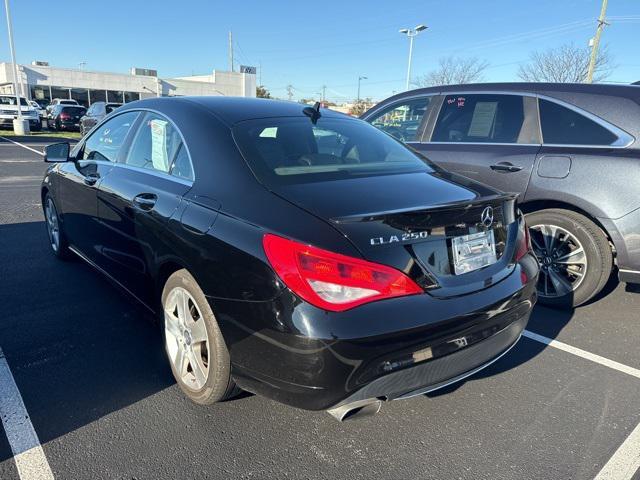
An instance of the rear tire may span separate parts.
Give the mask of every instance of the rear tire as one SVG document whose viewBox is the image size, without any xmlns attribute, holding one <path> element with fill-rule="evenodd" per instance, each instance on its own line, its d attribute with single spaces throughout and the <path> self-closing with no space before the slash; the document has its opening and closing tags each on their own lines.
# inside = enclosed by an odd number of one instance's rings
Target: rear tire
<svg viewBox="0 0 640 480">
<path fill-rule="evenodd" d="M 198 404 L 206 405 L 225 400 L 234 396 L 240 391 L 231 377 L 231 367 L 229 353 L 214 315 L 208 302 L 197 283 L 187 270 L 182 269 L 172 274 L 165 283 L 161 298 L 163 310 L 162 331 L 166 351 L 173 375 L 182 391 L 189 399 Z"/>
<path fill-rule="evenodd" d="M 582 215 L 569 210 L 559 209 L 546 209 L 526 215 L 527 224 L 530 230 L 533 248 L 541 265 L 540 276 L 538 282 L 538 296 L 540 304 L 561 308 L 572 308 L 584 304 L 598 294 L 606 284 L 611 274 L 613 262 L 613 254 L 606 235 L 594 222 Z"/>
<path fill-rule="evenodd" d="M 43 206 L 45 218 L 45 225 L 47 229 L 47 234 L 49 239 L 51 250 L 56 257 L 62 260 L 68 260 L 72 257 L 72 253 L 69 248 L 66 236 L 64 232 L 64 226 L 60 219 L 56 205 L 51 195 L 47 192 L 44 197 Z"/>
</svg>

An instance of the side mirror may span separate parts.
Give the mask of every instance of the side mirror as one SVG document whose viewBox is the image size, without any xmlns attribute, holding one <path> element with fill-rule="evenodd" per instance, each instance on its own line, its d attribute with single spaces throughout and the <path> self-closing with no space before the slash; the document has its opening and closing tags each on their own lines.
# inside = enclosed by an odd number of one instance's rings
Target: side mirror
<svg viewBox="0 0 640 480">
<path fill-rule="evenodd" d="M 49 145 L 45 147 L 44 161 L 51 163 L 65 162 L 69 161 L 70 145 L 68 142 L 62 142 Z"/>
</svg>

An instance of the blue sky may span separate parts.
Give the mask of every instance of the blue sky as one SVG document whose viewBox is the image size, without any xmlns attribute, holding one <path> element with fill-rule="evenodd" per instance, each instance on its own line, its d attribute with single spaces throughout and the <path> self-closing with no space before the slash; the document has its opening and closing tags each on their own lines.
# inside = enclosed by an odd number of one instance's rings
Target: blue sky
<svg viewBox="0 0 640 480">
<path fill-rule="evenodd" d="M 435 67 L 439 58 L 445 56 L 477 57 L 491 64 L 484 77 L 488 81 L 515 81 L 519 62 L 526 61 L 530 52 L 570 42 L 585 46 L 594 32 L 602 0 L 541 0 L 531 1 L 499 0 L 347 1 L 325 0 L 312 2 L 292 1 L 232 1 L 217 2 L 194 0 L 173 1 L 63 0 L 53 8 L 51 0 L 11 1 L 18 62 L 28 63 L 35 59 L 49 61 L 52 65 L 75 68 L 84 60 L 87 70 L 127 72 L 131 66 L 154 68 L 164 77 L 208 73 L 214 69 L 227 70 L 228 30 L 233 29 L 235 58 L 239 63 L 262 66 L 260 79 L 276 96 L 285 97 L 288 83 L 294 86 L 294 98 L 317 96 L 324 84 L 328 100 L 340 101 L 356 97 L 357 77 L 364 74 L 361 96 L 381 99 L 404 88 L 409 41 L 397 30 L 423 23 L 430 28 L 415 39 L 413 73 L 416 78 Z M 640 80 L 640 2 L 636 0 L 610 0 L 607 14 L 612 25 L 604 31 L 603 40 L 614 56 L 617 67 L 609 81 L 628 82 Z M 0 60 L 10 60 L 3 12 L 0 28 Z"/>
</svg>

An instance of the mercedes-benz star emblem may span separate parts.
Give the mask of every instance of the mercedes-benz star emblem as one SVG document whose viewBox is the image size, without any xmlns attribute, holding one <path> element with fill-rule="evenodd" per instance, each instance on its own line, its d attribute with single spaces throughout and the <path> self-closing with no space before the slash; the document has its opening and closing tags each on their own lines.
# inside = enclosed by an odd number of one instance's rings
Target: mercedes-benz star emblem
<svg viewBox="0 0 640 480">
<path fill-rule="evenodd" d="M 481 222 L 484 226 L 488 228 L 493 224 L 494 218 L 494 214 L 493 209 L 491 206 L 487 206 L 482 212 L 481 217 Z"/>
</svg>

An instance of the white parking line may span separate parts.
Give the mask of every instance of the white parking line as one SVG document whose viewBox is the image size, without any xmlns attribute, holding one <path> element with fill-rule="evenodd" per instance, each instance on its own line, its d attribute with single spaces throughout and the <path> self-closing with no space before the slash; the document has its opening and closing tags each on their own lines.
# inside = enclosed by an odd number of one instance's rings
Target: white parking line
<svg viewBox="0 0 640 480">
<path fill-rule="evenodd" d="M 525 330 L 522 335 L 533 340 L 561 350 L 602 365 L 640 379 L 640 370 L 609 359 L 586 351 L 558 341 L 535 333 L 527 330 Z"/>
<path fill-rule="evenodd" d="M 605 465 L 595 478 L 594 480 L 630 480 L 640 468 L 640 423 L 631 433 Z"/>
<path fill-rule="evenodd" d="M 0 159 L 0 163 L 42 163 L 42 160 L 33 160 L 13 159 Z"/>
<path fill-rule="evenodd" d="M 2 139 L 12 143 L 26 149 L 38 154 L 44 156 L 44 152 L 35 149 L 28 146 L 15 141 L 5 137 L 0 136 L 0 139 Z"/>
<path fill-rule="evenodd" d="M 8 364 L 0 348 L 0 415 L 5 432 L 13 453 L 20 480 L 54 480 L 54 477 L 39 441 L 38 437 L 30 420 L 23 401 Z"/>
<path fill-rule="evenodd" d="M 640 423 L 632 432 L 605 465 L 595 478 L 594 480 L 631 480 L 640 468 Z M 640 370 L 583 350 L 553 339 L 525 330 L 523 336 L 536 341 L 610 368 L 640 379 Z"/>
</svg>

